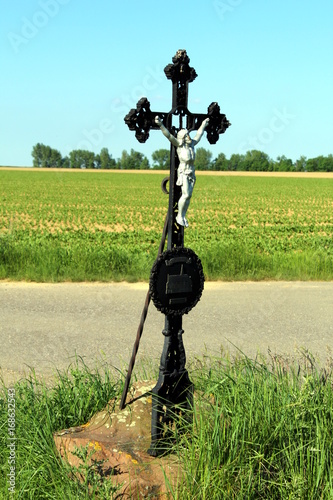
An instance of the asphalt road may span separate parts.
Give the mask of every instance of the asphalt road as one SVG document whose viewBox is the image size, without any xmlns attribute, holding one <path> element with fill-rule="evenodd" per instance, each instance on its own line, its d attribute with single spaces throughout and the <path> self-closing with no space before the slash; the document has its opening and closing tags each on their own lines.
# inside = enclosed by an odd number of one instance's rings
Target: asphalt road
<svg viewBox="0 0 333 500">
<path fill-rule="evenodd" d="M 7 385 L 29 371 L 29 367 L 33 367 L 38 375 L 50 377 L 59 369 L 66 369 L 76 354 L 83 357 L 87 364 L 93 366 L 104 360 L 118 369 L 127 370 L 147 290 L 147 284 L 90 284 L 84 283 L 44 284 L 0 282 L 0 328 L 1 342 L 0 361 L 1 373 Z M 333 344 L 333 282 L 234 282 L 230 283 L 206 283 L 200 303 L 183 319 L 184 341 L 188 362 L 205 354 L 219 355 L 221 349 L 234 355 L 239 349 L 252 358 L 259 353 L 266 355 L 269 349 L 272 353 L 288 356 L 298 356 L 302 349 L 308 349 L 322 365 L 330 357 Z M 164 317 L 151 303 L 139 349 L 138 360 L 158 361 L 162 350 Z"/>
</svg>

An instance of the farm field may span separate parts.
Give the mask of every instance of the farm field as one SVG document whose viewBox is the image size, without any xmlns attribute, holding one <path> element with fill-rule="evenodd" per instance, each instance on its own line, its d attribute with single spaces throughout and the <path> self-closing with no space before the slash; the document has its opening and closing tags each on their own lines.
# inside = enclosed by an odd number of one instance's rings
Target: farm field
<svg viewBox="0 0 333 500">
<path fill-rule="evenodd" d="M 121 280 L 133 281 L 148 280 L 151 267 L 156 257 L 168 204 L 167 196 L 163 194 L 160 187 L 162 179 L 167 173 L 92 172 L 42 171 L 32 169 L 28 171 L 0 169 L 0 279 L 44 281 Z M 193 249 L 202 261 L 207 280 L 251 280 L 274 279 L 301 280 L 333 280 L 333 177 L 324 175 L 320 177 L 288 176 L 207 175 L 199 173 L 188 215 L 190 227 L 185 230 L 185 245 Z"/>
</svg>

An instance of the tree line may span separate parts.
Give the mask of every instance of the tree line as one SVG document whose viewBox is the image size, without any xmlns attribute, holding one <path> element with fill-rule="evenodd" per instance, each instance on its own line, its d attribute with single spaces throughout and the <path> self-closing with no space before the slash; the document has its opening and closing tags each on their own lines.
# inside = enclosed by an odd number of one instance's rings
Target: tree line
<svg viewBox="0 0 333 500">
<path fill-rule="evenodd" d="M 33 167 L 55 168 L 96 169 L 144 170 L 148 169 L 169 170 L 170 151 L 166 149 L 158 149 L 152 153 L 152 162 L 143 154 L 133 149 L 129 152 L 123 150 L 120 158 L 114 159 L 106 147 L 102 148 L 99 154 L 80 149 L 71 151 L 68 156 L 62 157 L 60 151 L 38 142 L 32 149 Z M 264 152 L 257 150 L 248 151 L 244 154 L 232 154 L 229 159 L 221 152 L 215 159 L 210 151 L 204 148 L 196 148 L 195 170 L 226 171 L 272 171 L 295 172 L 333 172 L 333 154 L 307 159 L 304 155 L 294 162 L 283 155 L 273 160 Z"/>
</svg>

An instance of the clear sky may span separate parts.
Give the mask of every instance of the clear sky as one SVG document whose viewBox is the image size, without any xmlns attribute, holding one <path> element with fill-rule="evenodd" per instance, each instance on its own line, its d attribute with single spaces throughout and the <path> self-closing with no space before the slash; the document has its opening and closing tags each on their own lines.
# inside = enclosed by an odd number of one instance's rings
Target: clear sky
<svg viewBox="0 0 333 500">
<path fill-rule="evenodd" d="M 215 157 L 222 151 L 228 156 L 258 148 L 274 159 L 283 154 L 294 160 L 303 155 L 308 158 L 333 153 L 333 0 L 170 0 L 166 1 L 148 0 L 0 0 L 1 71 L 0 82 L 1 121 L 0 138 L 0 165 L 28 166 L 32 164 L 31 151 L 34 144 L 40 142 L 57 149 L 64 155 L 77 148 L 88 149 L 98 153 L 102 147 L 107 147 L 114 158 L 120 157 L 123 149 L 140 151 L 149 158 L 153 150 L 170 147 L 160 131 L 152 131 L 146 144 L 138 143 L 123 121 L 124 117 L 142 95 L 149 98 L 152 110 L 169 111 L 171 107 L 171 84 L 162 71 L 179 49 L 186 49 L 198 77 L 189 87 L 189 110 L 204 113 L 211 102 L 217 101 L 232 125 L 213 147 L 203 138 L 200 146 L 210 149 Z"/>
</svg>

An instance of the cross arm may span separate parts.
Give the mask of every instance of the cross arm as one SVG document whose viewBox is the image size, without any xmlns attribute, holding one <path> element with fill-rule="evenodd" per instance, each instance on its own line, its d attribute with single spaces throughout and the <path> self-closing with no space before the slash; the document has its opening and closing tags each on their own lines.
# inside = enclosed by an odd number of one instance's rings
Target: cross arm
<svg viewBox="0 0 333 500">
<path fill-rule="evenodd" d="M 140 143 L 144 143 L 148 139 L 150 130 L 158 130 L 161 126 L 154 121 L 157 115 L 166 129 L 171 129 L 171 113 L 159 112 L 153 112 L 150 108 L 150 103 L 145 96 L 138 101 L 136 108 L 131 109 L 124 119 L 130 130 L 135 131 L 135 136 Z M 219 106 L 215 101 L 208 106 L 207 114 L 195 114 L 190 112 L 186 109 L 184 114 L 187 116 L 187 128 L 189 131 L 194 130 L 199 130 L 205 119 L 209 117 L 209 123 L 205 128 L 207 135 L 207 139 L 210 144 L 215 144 L 219 138 L 220 134 L 224 133 L 231 124 L 227 119 L 225 114 L 221 114 Z"/>
<path fill-rule="evenodd" d="M 136 108 L 131 109 L 124 119 L 130 130 L 135 131 L 135 135 L 137 139 L 140 143 L 144 143 L 148 139 L 150 130 L 153 129 L 157 130 L 161 127 L 155 122 L 155 117 L 158 115 L 163 124 L 166 125 L 168 113 L 160 112 L 155 112 L 151 111 L 150 107 L 150 103 L 146 97 L 142 97 L 138 102 Z"/>
<path fill-rule="evenodd" d="M 232 124 L 227 120 L 226 115 L 221 113 L 219 105 L 215 102 L 212 102 L 208 108 L 207 114 L 196 114 L 188 113 L 187 124 L 188 130 L 199 130 L 203 122 L 207 118 L 209 118 L 209 122 L 205 129 L 207 134 L 207 139 L 210 144 L 215 144 L 219 138 L 219 135 L 225 132 L 227 128 Z"/>
</svg>

